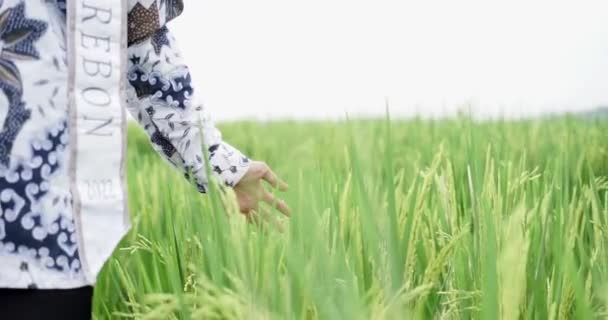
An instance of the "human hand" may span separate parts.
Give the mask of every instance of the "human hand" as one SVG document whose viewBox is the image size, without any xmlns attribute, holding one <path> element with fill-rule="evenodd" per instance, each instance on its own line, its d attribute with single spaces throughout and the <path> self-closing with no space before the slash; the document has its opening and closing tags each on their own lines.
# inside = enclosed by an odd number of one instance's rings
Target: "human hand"
<svg viewBox="0 0 608 320">
<path fill-rule="evenodd" d="M 251 219 L 253 214 L 258 210 L 259 203 L 263 201 L 274 207 L 286 216 L 290 216 L 291 210 L 287 204 L 282 200 L 278 199 L 263 186 L 262 180 L 281 191 L 286 191 L 289 186 L 275 174 L 268 165 L 263 162 L 253 161 L 250 166 L 247 172 L 235 187 L 233 188 L 235 192 L 241 212 Z"/>
</svg>

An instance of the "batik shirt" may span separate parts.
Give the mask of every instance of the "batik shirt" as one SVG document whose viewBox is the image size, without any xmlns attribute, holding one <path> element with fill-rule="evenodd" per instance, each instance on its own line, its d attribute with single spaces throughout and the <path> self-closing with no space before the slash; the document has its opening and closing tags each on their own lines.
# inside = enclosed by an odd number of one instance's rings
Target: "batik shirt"
<svg viewBox="0 0 608 320">
<path fill-rule="evenodd" d="M 74 219 L 72 215 L 72 199 L 67 170 L 70 162 L 67 89 L 68 69 L 66 42 L 66 0 L 0 0 L 0 229 L 0 288 L 38 288 L 43 289 L 74 288 L 92 284 L 82 275 Z M 180 14 L 183 9 L 182 0 L 128 0 L 128 47 L 127 91 L 129 112 L 139 122 L 150 138 L 151 144 L 160 155 L 196 184 L 199 191 L 205 192 L 208 182 L 205 169 L 208 162 L 216 178 L 228 186 L 235 186 L 248 169 L 249 160 L 237 150 L 223 141 L 191 84 L 191 75 L 178 50 L 176 42 L 165 24 Z M 208 159 L 204 159 L 203 146 L 208 149 Z"/>
</svg>

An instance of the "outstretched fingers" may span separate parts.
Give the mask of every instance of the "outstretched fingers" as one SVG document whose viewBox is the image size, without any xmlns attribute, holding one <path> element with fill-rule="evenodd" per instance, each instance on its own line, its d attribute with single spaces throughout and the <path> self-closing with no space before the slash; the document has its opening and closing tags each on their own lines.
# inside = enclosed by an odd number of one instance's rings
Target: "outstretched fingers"
<svg viewBox="0 0 608 320">
<path fill-rule="evenodd" d="M 266 166 L 262 179 L 269 183 L 269 184 L 275 188 L 277 188 L 282 191 L 287 191 L 288 189 L 288 184 L 280 179 L 268 166 Z"/>
<path fill-rule="evenodd" d="M 285 201 L 278 199 L 271 193 L 267 191 L 265 191 L 263 196 L 263 200 L 270 205 L 274 207 L 286 216 L 290 216 L 291 214 L 291 210 L 290 208 Z"/>
</svg>

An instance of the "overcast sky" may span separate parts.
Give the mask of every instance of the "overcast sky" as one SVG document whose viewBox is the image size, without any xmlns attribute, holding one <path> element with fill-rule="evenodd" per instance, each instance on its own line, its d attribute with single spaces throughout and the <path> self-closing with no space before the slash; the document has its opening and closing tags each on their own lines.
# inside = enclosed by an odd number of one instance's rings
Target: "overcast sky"
<svg viewBox="0 0 608 320">
<path fill-rule="evenodd" d="M 341 118 L 347 112 L 353 115 L 383 115 L 386 96 L 393 114 L 408 115 L 419 113 L 427 115 L 448 115 L 468 103 L 480 115 L 532 115 L 547 111 L 584 109 L 608 104 L 608 1 L 511 0 L 507 1 L 472 0 L 416 1 L 402 0 L 185 0 L 186 12 L 171 27 L 192 70 L 194 81 L 216 120 L 286 118 Z"/>
</svg>

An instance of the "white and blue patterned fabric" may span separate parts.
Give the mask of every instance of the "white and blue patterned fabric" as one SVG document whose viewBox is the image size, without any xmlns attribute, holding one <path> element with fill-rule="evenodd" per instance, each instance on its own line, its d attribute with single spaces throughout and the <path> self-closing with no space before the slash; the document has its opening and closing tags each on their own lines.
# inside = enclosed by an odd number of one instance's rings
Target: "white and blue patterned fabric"
<svg viewBox="0 0 608 320">
<path fill-rule="evenodd" d="M 92 284 L 82 274 L 72 206 L 73 202 L 68 175 L 70 160 L 69 110 L 68 105 L 68 64 L 66 44 L 66 0 L 0 0 L 0 288 L 34 288 L 47 289 L 74 288 Z M 127 80 L 128 110 L 149 135 L 152 146 L 165 159 L 195 183 L 199 191 L 205 192 L 208 182 L 205 167 L 208 162 L 217 178 L 227 186 L 235 186 L 249 168 L 249 159 L 223 140 L 192 86 L 191 76 L 165 23 L 179 15 L 184 8 L 180 0 L 130 0 L 128 23 L 129 40 Z M 205 160 L 201 146 L 207 147 L 209 158 Z M 199 119 L 202 119 L 202 142 Z"/>
</svg>

